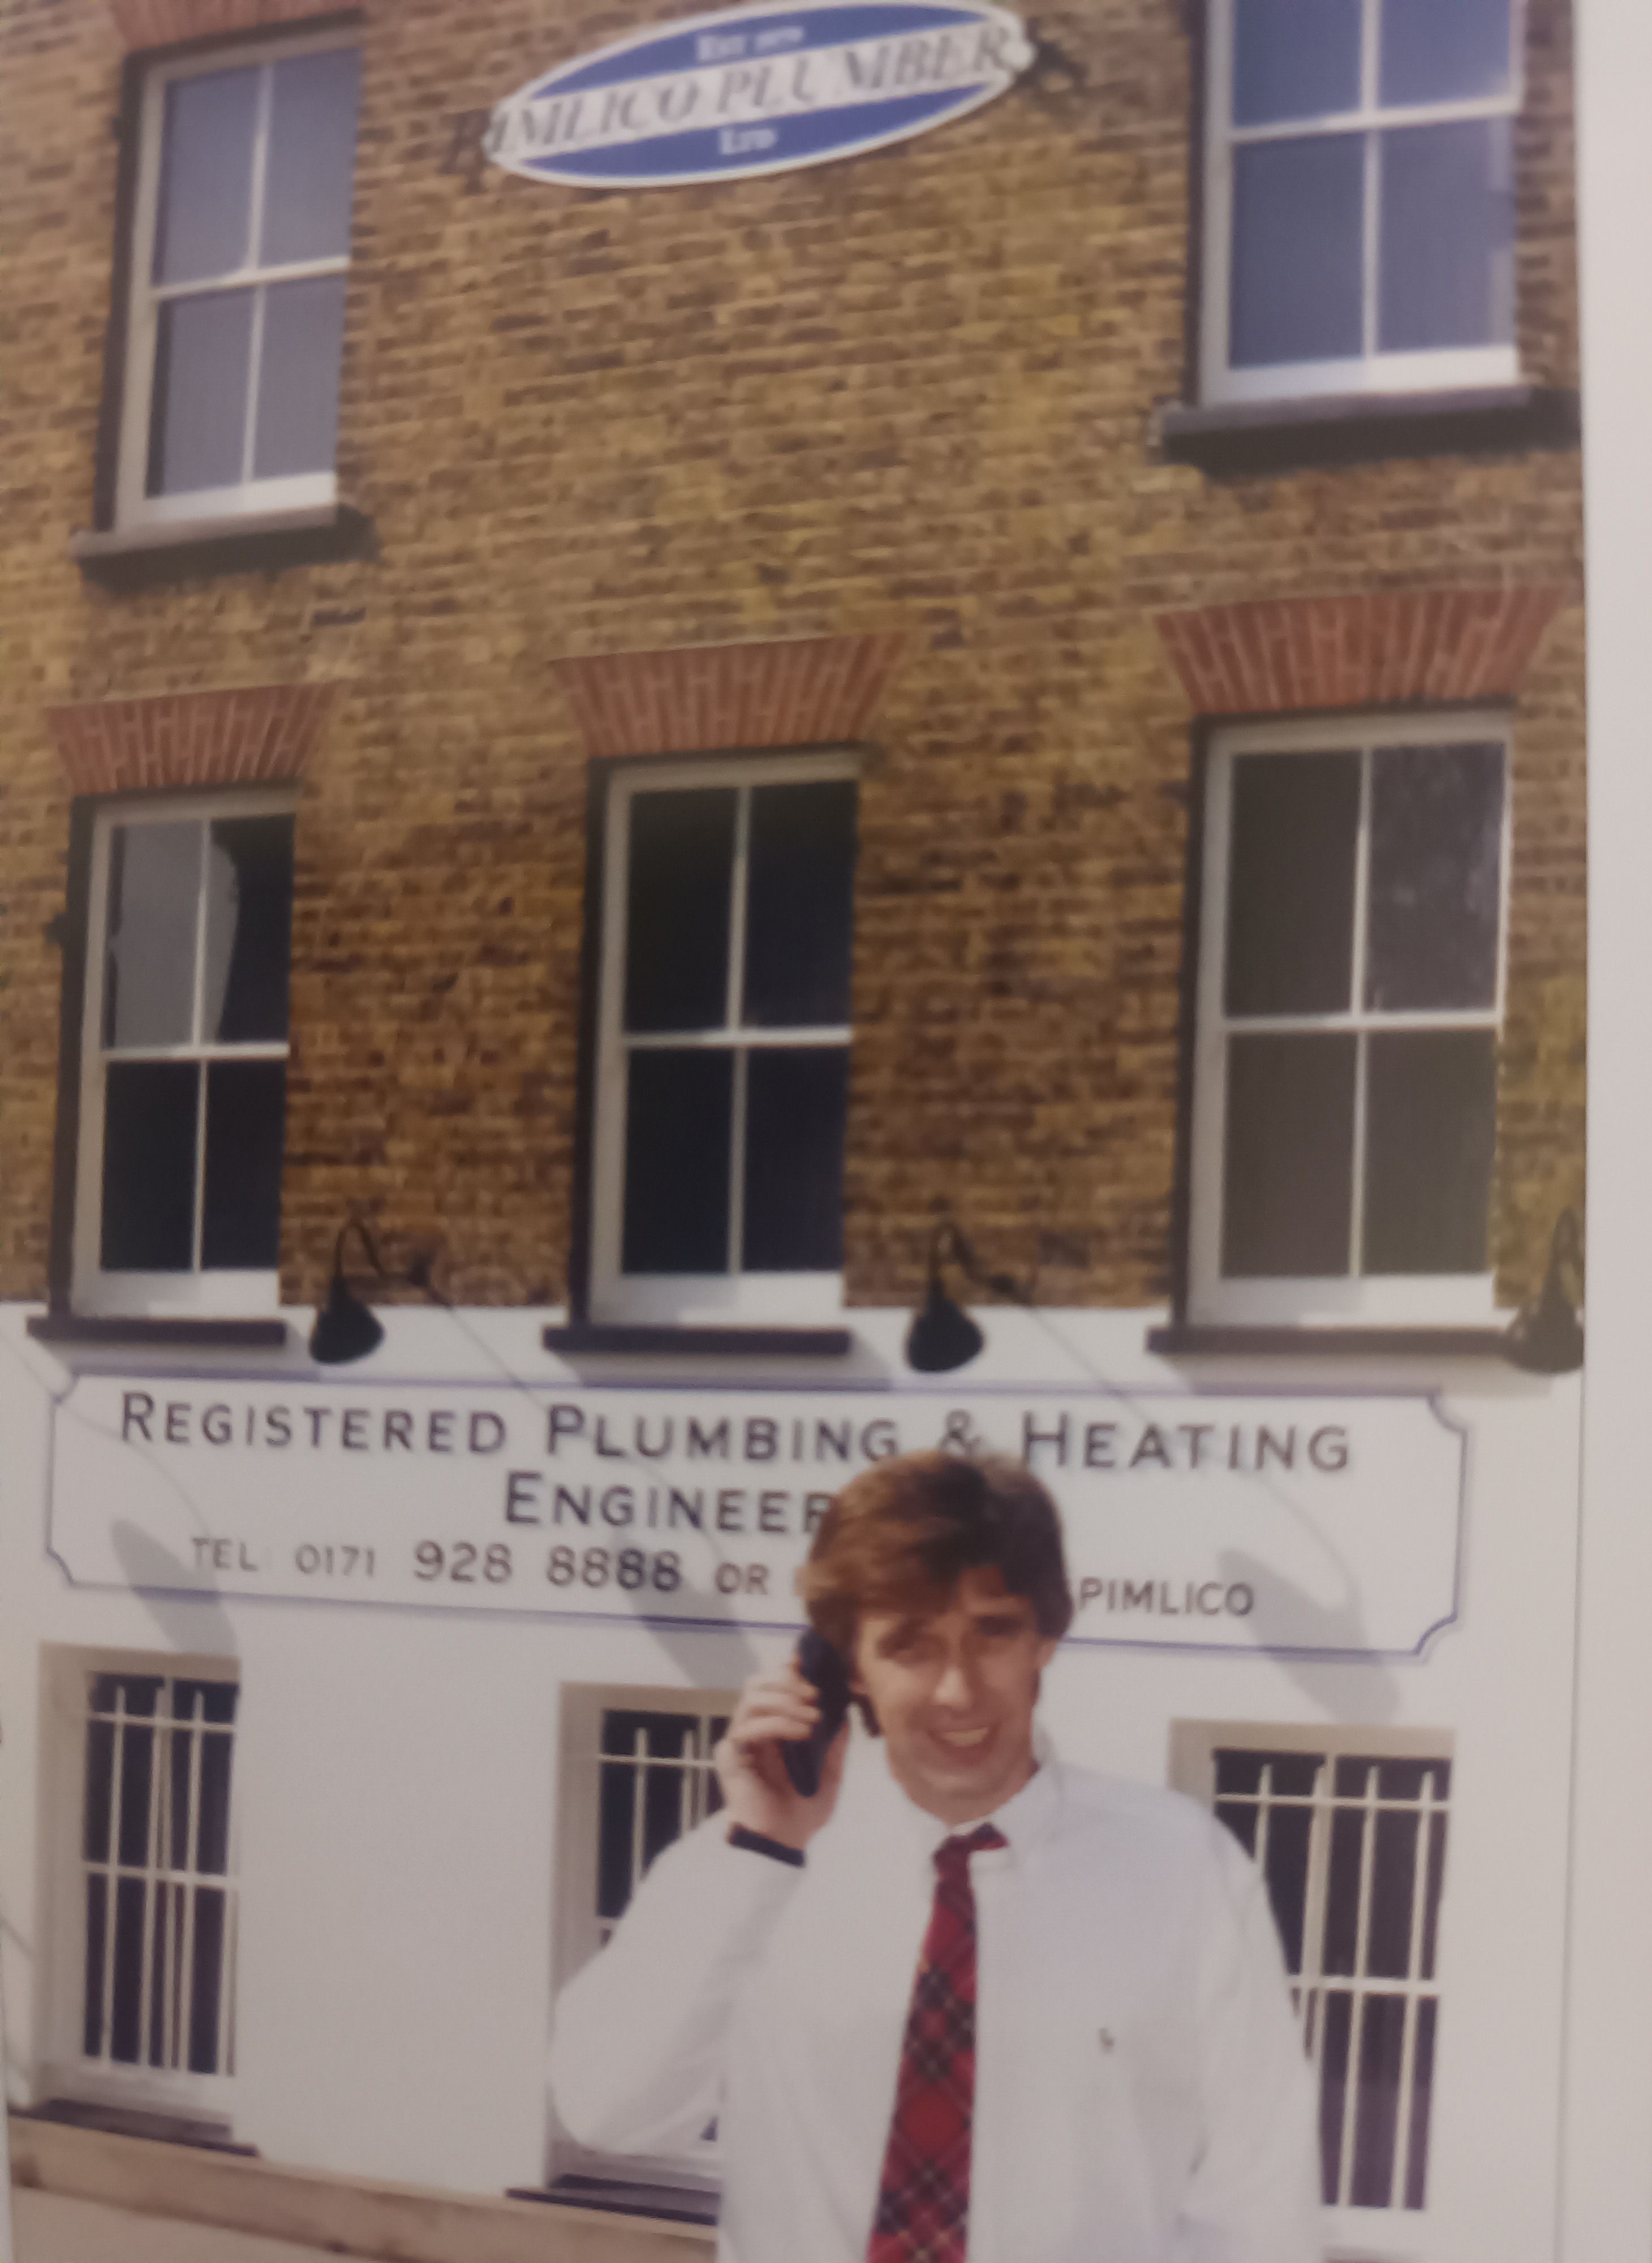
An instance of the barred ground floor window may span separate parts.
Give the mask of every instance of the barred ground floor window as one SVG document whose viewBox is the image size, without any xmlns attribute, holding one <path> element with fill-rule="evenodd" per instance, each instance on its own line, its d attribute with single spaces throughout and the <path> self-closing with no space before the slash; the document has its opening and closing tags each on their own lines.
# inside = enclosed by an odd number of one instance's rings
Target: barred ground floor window
<svg viewBox="0 0 1652 2263">
<path fill-rule="evenodd" d="M 735 1707 L 734 1692 L 569 1685 L 562 1689 L 557 1878 L 556 1985 L 564 1985 L 606 1941 L 654 1860 L 723 1804 L 712 1756 Z M 719 2180 L 714 2123 L 690 2145 L 670 2155 L 608 2158 L 559 2137 L 553 2144 L 552 2187 L 572 2197 L 591 2186 L 627 2193 L 643 2208 L 684 2195 L 685 2212 L 697 2195 L 709 2218 Z"/>
<path fill-rule="evenodd" d="M 225 1673 L 75 1654 L 58 1659 L 47 1710 L 49 1787 L 60 1819 L 55 1837 L 61 1868 L 51 1970 L 54 2086 L 73 2095 L 128 2108 L 191 2114 L 226 2108 L 235 2069 L 235 1985 L 238 1889 L 233 1796 L 239 1685 Z"/>
<path fill-rule="evenodd" d="M 1452 1772 L 1450 1737 L 1435 1732 L 1305 1729 L 1276 1724 L 1177 1723 L 1172 1731 L 1172 1782 L 1206 1804 L 1256 1861 L 1268 1884 L 1307 2050 L 1318 2077 L 1322 2197 L 1328 2208 L 1415 2212 L 1426 2205 L 1433 2075 L 1441 2010 L 1439 1942 Z"/>
</svg>

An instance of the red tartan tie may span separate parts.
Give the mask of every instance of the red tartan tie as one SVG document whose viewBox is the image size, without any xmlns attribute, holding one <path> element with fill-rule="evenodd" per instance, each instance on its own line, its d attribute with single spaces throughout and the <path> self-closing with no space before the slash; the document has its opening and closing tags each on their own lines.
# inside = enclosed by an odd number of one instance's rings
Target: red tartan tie
<svg viewBox="0 0 1652 2263">
<path fill-rule="evenodd" d="M 938 1880 L 930 1925 L 924 1942 L 904 2035 L 892 2122 L 866 2263 L 964 2263 L 967 2239 L 975 2056 L 976 1950 L 975 1911 L 968 1864 L 971 1854 L 1008 1843 L 996 1828 L 984 1823 L 967 1836 L 949 1838 L 934 1853 Z"/>
</svg>

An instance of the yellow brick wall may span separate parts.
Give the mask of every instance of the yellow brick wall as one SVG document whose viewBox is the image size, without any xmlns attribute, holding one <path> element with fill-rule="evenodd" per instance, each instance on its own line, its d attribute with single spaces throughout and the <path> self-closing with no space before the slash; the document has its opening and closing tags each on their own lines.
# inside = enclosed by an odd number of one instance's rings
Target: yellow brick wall
<svg viewBox="0 0 1652 2263">
<path fill-rule="evenodd" d="M 848 1204 L 851 1298 L 909 1297 L 934 1205 L 950 1200 L 995 1266 L 1030 1270 L 1044 1235 L 1043 1295 L 1098 1305 L 1159 1299 L 1167 1285 L 1190 712 L 1151 620 L 1158 611 L 1257 596 L 1530 583 L 1564 596 L 1525 684 L 1517 730 L 1515 886 L 1496 1213 L 1505 1293 L 1525 1293 L 1582 1169 L 1583 835 L 1580 504 L 1575 452 L 1446 459 L 1216 480 L 1159 457 L 1154 411 L 1183 391 L 1192 47 L 1178 0 L 1096 0 L 1039 19 L 1086 76 L 1078 91 L 1018 90 L 963 121 L 879 154 L 765 179 L 651 192 L 579 192 L 449 163 L 455 124 L 556 61 L 679 10 L 670 0 L 375 0 L 370 7 L 339 454 L 341 495 L 372 516 L 378 558 L 115 595 L 82 581 L 67 543 L 89 519 L 111 277 L 121 44 L 108 0 L 11 0 L 0 40 L 0 1295 L 44 1291 L 61 965 L 43 928 L 62 902 L 69 792 L 44 721 L 54 704 L 249 683 L 336 683 L 339 696 L 301 788 L 284 1276 L 289 1295 L 313 1295 L 346 1206 L 446 1247 L 449 1292 L 474 1302 L 560 1297 L 569 1238 L 586 758 L 554 665 L 569 654 L 867 631 L 905 633 L 864 786 Z M 1521 343 L 1529 375 L 1576 382 L 1568 9 L 1532 0 L 1519 166 Z"/>
</svg>

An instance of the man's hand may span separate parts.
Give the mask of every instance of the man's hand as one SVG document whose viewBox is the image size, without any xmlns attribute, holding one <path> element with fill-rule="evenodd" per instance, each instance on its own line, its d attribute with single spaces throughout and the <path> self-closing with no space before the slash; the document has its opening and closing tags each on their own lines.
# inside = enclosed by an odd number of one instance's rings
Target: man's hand
<svg viewBox="0 0 1652 2263">
<path fill-rule="evenodd" d="M 790 1659 L 781 1669 L 752 1676 L 745 1685 L 727 1732 L 713 1755 L 730 1823 L 801 1851 L 830 1818 L 838 1794 L 847 1744 L 848 1724 L 839 1732 L 826 1756 L 818 1792 L 810 1799 L 801 1798 L 790 1782 L 779 1747 L 784 1741 L 805 1739 L 814 1730 L 820 1710 L 815 1690 Z"/>
</svg>

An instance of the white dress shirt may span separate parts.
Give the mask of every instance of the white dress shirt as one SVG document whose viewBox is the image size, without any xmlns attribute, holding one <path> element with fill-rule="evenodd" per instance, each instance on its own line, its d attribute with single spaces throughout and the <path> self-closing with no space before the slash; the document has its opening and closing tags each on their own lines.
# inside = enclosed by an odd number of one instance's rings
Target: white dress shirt
<svg viewBox="0 0 1652 2263">
<path fill-rule="evenodd" d="M 969 2263 L 1312 2263 L 1320 2254 L 1312 2089 L 1262 1880 L 1228 1832 L 1180 1795 L 1100 1777 L 1049 1760 L 991 1818 L 1009 1843 L 971 1858 L 978 1934 L 977 2060 L 968 2239 Z M 717 1815 L 656 1862 L 610 1943 L 560 1996 L 551 2050 L 552 2093 L 563 2124 L 583 2144 L 609 2152 L 658 2152 L 690 2142 L 716 2115 L 725 2168 L 719 2263 L 864 2263 L 894 2105 L 903 2028 L 935 1885 L 932 1854 L 949 1829 L 909 1803 L 859 1731 L 837 1810 L 799 1869 L 727 1842 L 728 1818 Z"/>
</svg>

